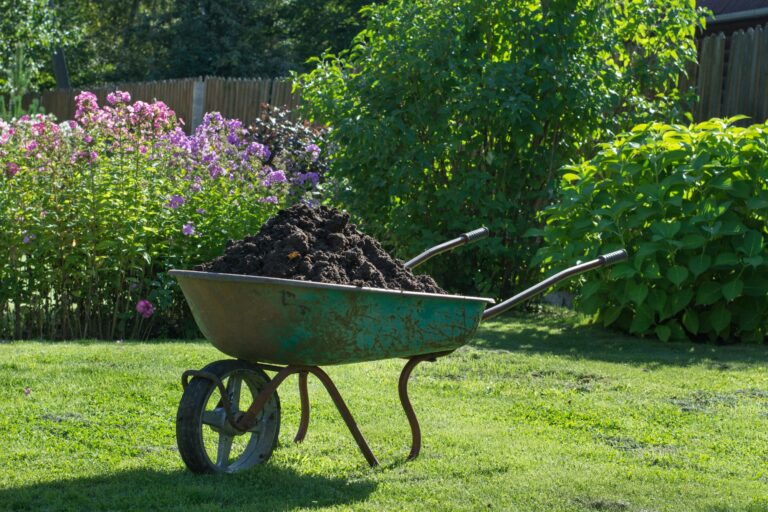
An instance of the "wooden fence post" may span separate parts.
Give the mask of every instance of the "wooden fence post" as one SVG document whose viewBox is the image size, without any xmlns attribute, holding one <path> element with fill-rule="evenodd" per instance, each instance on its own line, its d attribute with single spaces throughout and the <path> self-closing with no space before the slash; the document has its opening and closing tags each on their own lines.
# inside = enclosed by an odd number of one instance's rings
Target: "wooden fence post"
<svg viewBox="0 0 768 512">
<path fill-rule="evenodd" d="M 205 91 L 206 81 L 200 76 L 194 83 L 193 85 L 191 117 L 189 130 L 192 134 L 198 125 L 199 126 L 202 122 L 204 113 L 205 97 Z"/>
</svg>

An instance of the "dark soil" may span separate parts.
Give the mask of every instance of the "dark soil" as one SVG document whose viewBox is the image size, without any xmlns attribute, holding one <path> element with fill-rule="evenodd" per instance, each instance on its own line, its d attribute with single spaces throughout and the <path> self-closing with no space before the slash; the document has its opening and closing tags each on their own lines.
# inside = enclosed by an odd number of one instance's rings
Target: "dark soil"
<svg viewBox="0 0 768 512">
<path fill-rule="evenodd" d="M 259 233 L 239 241 L 229 241 L 223 256 L 194 268 L 201 271 L 261 276 L 411 291 L 434 293 L 445 293 L 430 276 L 416 275 L 403 267 L 403 263 L 387 254 L 376 240 L 358 231 L 355 225 L 349 223 L 349 215 L 337 210 L 324 207 L 315 208 L 300 204 L 280 212 L 264 224 Z"/>
</svg>

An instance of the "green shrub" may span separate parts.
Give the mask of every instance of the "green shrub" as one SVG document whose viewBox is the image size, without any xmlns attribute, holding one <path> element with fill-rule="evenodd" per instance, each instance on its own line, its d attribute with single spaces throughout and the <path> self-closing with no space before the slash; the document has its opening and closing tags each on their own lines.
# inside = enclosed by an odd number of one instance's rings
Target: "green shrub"
<svg viewBox="0 0 768 512">
<path fill-rule="evenodd" d="M 667 120 L 672 110 L 675 85 L 685 65 L 696 57 L 693 37 L 698 15 L 691 0 L 611 2 L 591 0 L 397 0 L 368 9 L 369 23 L 352 52 L 339 58 L 326 55 L 314 72 L 299 78 L 304 101 L 314 119 L 331 125 L 331 141 L 339 144 L 332 161 L 334 173 L 347 182 L 341 199 L 365 224 L 365 229 L 407 258 L 436 243 L 485 223 L 495 235 L 490 241 L 437 258 L 424 267 L 449 289 L 506 294 L 532 277 L 528 263 L 536 248 L 522 235 L 535 221 L 535 214 L 555 196 L 557 170 L 613 132 L 628 129 L 642 119 Z"/>
<path fill-rule="evenodd" d="M 660 124 L 641 125 L 603 145 L 594 159 L 565 168 L 559 202 L 544 212 L 545 230 L 531 233 L 544 236 L 545 244 L 536 257 L 554 267 L 596 256 L 596 252 L 625 247 L 630 252 L 630 260 L 603 272 L 586 275 L 578 302 L 584 311 L 596 314 L 603 323 L 640 335 L 656 335 L 659 339 L 730 340 L 761 341 L 768 332 L 768 123 L 744 128 L 729 125 L 733 120 L 714 119 L 691 127 Z"/>
</svg>

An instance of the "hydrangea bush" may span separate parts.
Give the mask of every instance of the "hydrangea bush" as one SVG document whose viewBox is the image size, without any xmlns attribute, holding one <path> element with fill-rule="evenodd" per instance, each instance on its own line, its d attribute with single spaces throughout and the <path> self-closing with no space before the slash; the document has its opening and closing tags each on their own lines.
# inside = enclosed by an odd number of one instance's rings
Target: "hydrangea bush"
<svg viewBox="0 0 768 512">
<path fill-rule="evenodd" d="M 544 210 L 544 230 L 530 230 L 529 234 L 544 237 L 545 244 L 534 259 L 556 270 L 580 260 L 591 259 L 601 252 L 627 248 L 630 260 L 601 271 L 585 274 L 577 303 L 582 310 L 595 316 L 604 324 L 642 336 L 655 336 L 662 340 L 733 341 L 765 342 L 768 338 L 768 124 L 758 124 L 748 127 L 731 126 L 738 117 L 728 120 L 714 119 L 688 127 L 656 123 L 640 125 L 602 146 L 595 158 L 565 168 L 559 202 Z"/>
<path fill-rule="evenodd" d="M 118 91 L 107 96 L 108 106 L 99 106 L 95 95 L 85 91 L 77 97 L 76 120 L 59 123 L 47 116 L 23 117 L 9 123 L 0 123 L 0 246 L 5 254 L 0 259 L 0 338 L 136 338 L 152 334 L 179 335 L 192 328 L 176 284 L 166 273 L 171 268 L 187 268 L 221 254 L 227 240 L 256 232 L 265 219 L 285 203 L 304 200 L 316 181 L 297 171 L 238 121 L 210 112 L 192 135 L 186 135 L 173 111 L 161 102 L 132 102 L 128 93 Z M 320 149 L 315 146 L 305 148 L 305 160 L 317 159 Z"/>
</svg>

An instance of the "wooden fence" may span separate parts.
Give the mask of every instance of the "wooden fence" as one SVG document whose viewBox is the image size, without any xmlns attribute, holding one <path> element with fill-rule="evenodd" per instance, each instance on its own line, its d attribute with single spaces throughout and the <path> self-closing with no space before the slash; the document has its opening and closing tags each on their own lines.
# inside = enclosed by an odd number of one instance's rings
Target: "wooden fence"
<svg viewBox="0 0 768 512">
<path fill-rule="evenodd" d="M 726 117 L 741 114 L 751 117 L 746 123 L 767 121 L 768 117 L 768 25 L 737 32 L 727 37 L 721 33 L 706 37 L 699 41 L 699 65 L 691 70 L 681 86 L 693 85 L 700 99 L 691 107 L 695 120 L 700 121 L 715 117 Z M 158 98 L 170 106 L 184 122 L 188 132 L 200 123 L 205 112 L 218 111 L 227 117 L 240 119 L 247 124 L 260 115 L 263 103 L 287 108 L 295 112 L 300 102 L 300 94 L 292 92 L 292 82 L 287 79 L 237 79 L 208 77 L 151 82 L 117 84 L 109 87 L 89 88 L 103 104 L 108 93 L 117 89 L 130 92 L 134 100 L 151 101 Z M 59 120 L 70 119 L 74 116 L 74 98 L 80 90 L 54 90 L 42 94 L 40 99 L 45 111 L 56 115 Z"/>
<path fill-rule="evenodd" d="M 694 118 L 699 121 L 715 117 L 728 117 L 741 114 L 751 117 L 746 123 L 764 122 L 768 117 L 768 25 L 737 32 L 728 37 L 721 33 L 709 36 L 699 42 L 699 66 L 689 78 L 696 88 L 699 98 L 693 109 Z"/>
<path fill-rule="evenodd" d="M 301 101 L 299 95 L 292 92 L 292 82 L 287 79 L 238 79 L 207 77 L 206 78 L 169 80 L 161 81 L 117 84 L 101 87 L 91 87 L 85 88 L 97 95 L 100 104 L 105 104 L 107 94 L 118 89 L 130 93 L 133 101 L 140 100 L 148 102 L 155 100 L 161 100 L 174 110 L 179 118 L 183 119 L 188 133 L 201 123 L 205 112 L 218 111 L 226 117 L 241 119 L 246 124 L 251 122 L 261 113 L 263 103 L 286 108 L 295 111 Z M 59 120 L 73 119 L 75 110 L 75 98 L 82 89 L 49 90 L 40 95 L 40 102 L 46 113 L 54 114 Z"/>
</svg>

